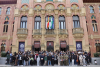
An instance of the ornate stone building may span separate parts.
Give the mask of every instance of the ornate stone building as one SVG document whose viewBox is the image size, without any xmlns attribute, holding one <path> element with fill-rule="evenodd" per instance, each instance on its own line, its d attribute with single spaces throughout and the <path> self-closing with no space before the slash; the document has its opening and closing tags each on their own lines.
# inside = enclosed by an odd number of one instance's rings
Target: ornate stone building
<svg viewBox="0 0 100 67">
<path fill-rule="evenodd" d="M 0 52 L 9 51 L 7 50 L 14 52 L 29 50 L 39 51 L 41 50 L 54 51 L 59 50 L 63 51 L 72 50 L 76 51 L 81 50 L 91 51 L 91 55 L 93 56 L 93 53 L 98 52 L 100 52 L 100 32 L 99 28 L 100 22 L 99 24 L 100 18 L 99 20 L 100 14 L 100 0 L 0 0 Z"/>
</svg>

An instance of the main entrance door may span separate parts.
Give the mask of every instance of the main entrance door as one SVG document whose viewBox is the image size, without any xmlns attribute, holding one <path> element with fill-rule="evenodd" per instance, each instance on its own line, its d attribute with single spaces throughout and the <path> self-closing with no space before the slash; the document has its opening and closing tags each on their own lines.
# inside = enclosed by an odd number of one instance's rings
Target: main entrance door
<svg viewBox="0 0 100 67">
<path fill-rule="evenodd" d="M 47 51 L 54 51 L 54 42 L 52 41 L 47 41 Z"/>
<path fill-rule="evenodd" d="M 34 44 L 34 50 L 39 52 L 40 50 L 40 41 L 35 41 Z"/>
<path fill-rule="evenodd" d="M 66 47 L 67 47 L 66 41 L 61 41 L 60 44 L 60 51 L 66 51 Z"/>
</svg>

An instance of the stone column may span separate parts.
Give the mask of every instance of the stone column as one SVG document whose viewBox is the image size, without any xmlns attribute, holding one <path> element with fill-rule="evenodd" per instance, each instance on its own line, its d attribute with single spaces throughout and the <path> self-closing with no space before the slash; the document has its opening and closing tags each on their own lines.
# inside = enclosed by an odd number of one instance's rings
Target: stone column
<svg viewBox="0 0 100 67">
<path fill-rule="evenodd" d="M 58 10 L 54 10 L 55 12 L 55 18 L 54 16 L 55 20 L 54 19 L 55 23 L 54 21 L 55 27 L 55 31 L 56 37 L 54 43 L 54 51 L 58 50 L 60 48 L 56 48 L 56 46 L 59 42 L 58 32 L 60 31 L 58 31 L 59 27 L 59 19 L 58 14 Z M 60 45 L 60 44 L 59 43 L 59 45 Z"/>
<path fill-rule="evenodd" d="M 45 10 L 41 10 L 41 14 L 42 12 L 41 17 L 41 32 L 42 30 L 41 34 L 42 32 L 41 44 L 42 45 L 46 45 L 43 47 L 41 47 L 41 50 L 46 50 L 47 46 L 45 42 L 46 42 L 45 39 L 44 34 L 45 36 Z"/>
</svg>

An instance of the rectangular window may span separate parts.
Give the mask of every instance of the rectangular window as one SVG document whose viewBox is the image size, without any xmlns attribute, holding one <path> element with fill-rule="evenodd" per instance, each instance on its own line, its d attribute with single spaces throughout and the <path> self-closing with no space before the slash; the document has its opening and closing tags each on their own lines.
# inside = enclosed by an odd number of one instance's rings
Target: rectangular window
<svg viewBox="0 0 100 67">
<path fill-rule="evenodd" d="M 0 8 L 0 16 L 1 14 L 2 8 Z"/>
<path fill-rule="evenodd" d="M 37 29 L 41 29 L 41 22 L 35 22 L 35 27 L 33 28 Z"/>
<path fill-rule="evenodd" d="M 37 0 L 37 2 L 41 2 L 41 0 Z"/>
</svg>

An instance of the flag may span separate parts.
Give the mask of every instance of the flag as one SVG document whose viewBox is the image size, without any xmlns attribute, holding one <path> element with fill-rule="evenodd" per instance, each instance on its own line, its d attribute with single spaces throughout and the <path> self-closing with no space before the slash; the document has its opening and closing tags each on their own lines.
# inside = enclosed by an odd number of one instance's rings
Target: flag
<svg viewBox="0 0 100 67">
<path fill-rule="evenodd" d="M 51 29 L 53 29 L 54 22 L 54 18 L 52 16 L 51 18 Z"/>
<path fill-rule="evenodd" d="M 47 28 L 48 30 L 49 26 L 49 15 L 48 17 Z"/>
</svg>

